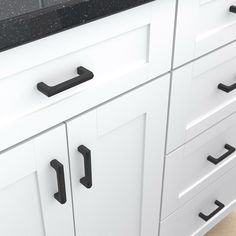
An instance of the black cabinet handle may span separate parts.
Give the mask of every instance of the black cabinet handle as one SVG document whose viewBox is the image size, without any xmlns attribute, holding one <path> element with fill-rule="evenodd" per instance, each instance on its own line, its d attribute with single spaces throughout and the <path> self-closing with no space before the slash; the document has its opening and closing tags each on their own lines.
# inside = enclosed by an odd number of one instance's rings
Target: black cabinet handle
<svg viewBox="0 0 236 236">
<path fill-rule="evenodd" d="M 225 206 L 224 204 L 217 200 L 213 203 L 218 206 L 218 208 L 208 215 L 202 214 L 204 213 L 199 213 L 199 217 L 205 221 L 208 221 L 209 220 L 222 210 Z"/>
<path fill-rule="evenodd" d="M 91 157 L 91 152 L 88 148 L 83 145 L 81 145 L 78 147 L 78 151 L 83 155 L 84 159 L 85 176 L 84 177 L 80 179 L 80 183 L 86 187 L 87 188 L 91 188 L 92 186 L 92 174 Z"/>
<path fill-rule="evenodd" d="M 218 90 L 219 89 L 227 93 L 229 93 L 236 89 L 236 83 L 233 84 L 228 86 L 224 84 L 220 83 L 218 86 Z"/>
<path fill-rule="evenodd" d="M 77 68 L 77 73 L 80 75 L 67 81 L 66 81 L 54 86 L 49 86 L 43 82 L 38 83 L 37 85 L 37 89 L 44 94 L 49 97 L 53 96 L 59 93 L 69 89 L 87 81 L 92 79 L 94 76 L 94 74 L 92 72 L 81 66 Z"/>
<path fill-rule="evenodd" d="M 233 13 L 236 13 L 236 6 L 235 5 L 231 5 L 233 6 L 230 6 L 229 11 Z"/>
<path fill-rule="evenodd" d="M 51 161 L 50 164 L 53 169 L 55 169 L 57 175 L 58 191 L 58 192 L 54 194 L 54 198 L 59 202 L 62 204 L 65 204 L 67 200 L 66 197 L 65 176 L 64 178 L 64 169 L 63 165 L 57 160 L 55 159 Z"/>
<path fill-rule="evenodd" d="M 227 144 L 223 147 L 227 150 L 228 150 L 227 152 L 218 158 L 213 158 L 215 157 L 209 156 L 208 155 L 207 160 L 216 165 L 218 164 L 226 158 L 235 152 L 236 150 L 235 148 L 228 144 Z"/>
</svg>

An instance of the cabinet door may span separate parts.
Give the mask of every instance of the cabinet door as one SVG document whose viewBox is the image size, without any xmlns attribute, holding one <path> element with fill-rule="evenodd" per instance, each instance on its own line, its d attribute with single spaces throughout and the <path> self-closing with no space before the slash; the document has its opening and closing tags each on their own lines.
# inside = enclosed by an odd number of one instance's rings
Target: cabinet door
<svg viewBox="0 0 236 236">
<path fill-rule="evenodd" d="M 53 130 L 1 154 L 0 157 L 0 210 L 0 235 L 5 236 L 66 236 L 73 236 L 73 221 L 68 168 L 66 135 L 64 125 Z M 54 197 L 54 193 L 58 192 L 56 171 L 50 166 L 50 162 L 55 159 L 64 165 L 64 172 L 67 200 L 65 204 L 60 204 Z M 63 171 L 61 172 L 60 180 L 62 176 Z"/>
<path fill-rule="evenodd" d="M 163 165 L 167 110 L 169 76 L 166 76 L 131 92 L 101 106 L 67 123 L 68 131 L 72 186 L 73 192 L 76 231 L 78 236 L 150 236 L 158 234 L 160 200 Z"/>
</svg>

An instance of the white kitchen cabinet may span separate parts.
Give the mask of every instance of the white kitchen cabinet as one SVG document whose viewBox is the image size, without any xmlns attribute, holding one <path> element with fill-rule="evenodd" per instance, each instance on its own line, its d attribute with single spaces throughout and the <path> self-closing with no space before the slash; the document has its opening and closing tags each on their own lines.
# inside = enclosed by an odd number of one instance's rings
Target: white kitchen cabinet
<svg viewBox="0 0 236 236">
<path fill-rule="evenodd" d="M 235 207 L 236 191 L 234 186 L 236 159 L 236 69 L 236 14 L 229 11 L 230 7 L 236 5 L 236 0 L 157 0 L 65 31 L 1 53 L 0 96 L 0 236 L 191 236 L 201 236 Z M 206 221 L 198 216 L 200 212 L 213 217 Z"/>
<path fill-rule="evenodd" d="M 161 222 L 160 236 L 202 236 L 220 221 L 236 207 L 236 188 L 235 184 L 236 172 L 236 168 L 234 167 L 216 181 L 210 185 L 205 189 L 197 195 L 190 201 L 174 213 Z"/>
<path fill-rule="evenodd" d="M 66 135 L 64 126 L 60 126 L 29 141 L 0 154 L 0 222 L 0 235 L 5 236 L 67 236 L 74 236 L 72 207 L 71 200 L 71 192 L 69 180 L 69 174 Z M 57 184 L 61 184 L 60 190 L 63 190 L 63 175 L 65 183 L 65 191 L 60 191 L 58 195 L 59 202 L 54 198 L 54 194 L 58 192 Z M 50 166 L 51 161 L 58 166 L 58 176 L 52 166 Z M 64 167 L 64 174 L 62 168 L 62 164 Z"/>
<path fill-rule="evenodd" d="M 86 24 L 48 37 L 1 53 L 0 58 L 1 69 L 0 78 L 0 151 L 11 145 L 16 144 L 49 128 L 117 96 L 170 71 L 174 25 L 175 1 L 171 0 L 159 0 Z M 37 90 L 38 85 L 43 83 L 51 87 L 61 84 L 68 81 L 59 94 L 50 94 L 50 98 L 41 91 Z M 70 83 L 72 78 L 77 78 L 78 83 Z M 25 121 L 28 125 L 27 128 L 22 128 Z M 81 66 L 88 70 L 81 70 Z"/>
<path fill-rule="evenodd" d="M 233 41 L 236 39 L 236 13 L 234 7 L 234 12 L 229 11 L 231 6 L 236 6 L 236 0 L 180 0 L 178 2 L 178 10 L 175 47 L 174 66 L 175 67 L 179 66 L 187 62 L 205 54 L 209 52 Z"/>
<path fill-rule="evenodd" d="M 169 75 L 141 87 L 67 122 L 68 139 L 71 173 L 72 186 L 75 221 L 77 235 L 84 236 L 120 236 L 124 235 L 135 236 L 156 236 L 158 233 L 160 202 L 162 178 L 167 111 L 168 95 Z"/>
<path fill-rule="evenodd" d="M 162 219 L 165 219 L 169 215 L 189 201 L 218 178 L 231 169 L 236 165 L 236 112 L 234 114 L 206 131 L 175 151 L 166 156 L 165 172 L 163 192 L 162 211 Z"/>
<path fill-rule="evenodd" d="M 219 50 L 181 68 L 173 72 L 169 120 L 167 151 L 169 153 L 190 140 L 224 119 L 232 114 L 236 111 L 236 71 L 235 67 L 236 61 L 236 42 Z M 219 87 L 221 85 L 225 86 L 226 90 Z"/>
</svg>

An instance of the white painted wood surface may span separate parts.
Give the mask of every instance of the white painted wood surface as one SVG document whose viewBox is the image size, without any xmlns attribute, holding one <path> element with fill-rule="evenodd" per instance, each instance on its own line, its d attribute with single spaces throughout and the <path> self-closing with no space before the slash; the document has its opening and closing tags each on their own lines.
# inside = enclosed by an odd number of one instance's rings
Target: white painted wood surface
<svg viewBox="0 0 236 236">
<path fill-rule="evenodd" d="M 235 112 L 236 112 L 236 90 L 229 93 L 224 92 L 218 89 L 218 84 L 222 83 L 226 85 L 230 85 L 236 83 L 236 73 L 235 69 L 236 59 L 236 42 L 230 45 L 202 58 L 175 71 L 174 70 L 173 76 L 171 92 L 170 115 L 169 119 L 168 140 L 167 153 L 169 153 L 193 138 Z"/>
<path fill-rule="evenodd" d="M 222 155 L 228 152 L 224 147 L 228 144 L 236 149 L 236 114 L 234 114 L 189 142 L 187 144 L 168 155 L 167 155 L 166 159 L 163 196 L 162 209 L 162 219 L 165 218 L 197 195 L 201 191 L 234 166 L 236 165 L 236 152 L 234 152 L 217 165 L 215 165 L 207 160 L 208 155 L 218 158 Z"/>
<path fill-rule="evenodd" d="M 67 235 L 70 236 L 74 235 L 71 199 L 71 193 L 69 179 L 68 160 L 65 126 L 61 126 L 17 147 L 1 154 L 0 155 L 0 217 L 0 235 L 9 236 L 56 236 L 54 235 L 63 236 Z M 67 201 L 65 205 L 62 205 L 54 199 L 53 195 L 57 192 L 57 181 L 55 172 L 50 165 L 50 161 L 55 158 L 63 164 L 65 169 L 65 176 L 67 195 Z"/>
<path fill-rule="evenodd" d="M 236 14 L 229 12 L 230 5 L 236 5 L 236 0 L 230 0 L 227 1 L 223 0 L 178 0 L 178 13 L 176 33 L 176 41 L 175 50 L 174 67 L 177 67 L 189 61 L 194 59 L 222 46 L 235 40 L 236 38 Z"/>
<path fill-rule="evenodd" d="M 176 0 L 159 0 L 70 30 L 0 53 L 1 74 L 0 82 L 0 235 L 9 236 L 74 236 L 74 230 L 77 236 L 158 236 L 162 184 L 170 75 L 154 79 L 171 70 L 172 44 L 174 28 L 175 6 Z M 173 71 L 166 158 L 161 227 L 159 236 L 176 236 L 202 235 L 212 227 L 235 207 L 236 190 L 234 186 L 235 173 L 235 152 L 217 166 L 207 161 L 207 155 L 219 156 L 225 152 L 224 145 L 227 143 L 235 147 L 236 101 L 235 92 L 227 94 L 217 89 L 219 82 L 228 85 L 236 83 L 236 42 L 231 44 L 185 66 Z M 236 0 L 179 0 L 174 58 L 174 68 L 179 66 L 234 40 L 236 36 L 236 15 L 228 12 L 230 5 L 236 5 Z M 75 77 L 77 66 L 83 66 L 95 73 L 94 79 L 49 99 L 35 88 L 40 81 L 54 85 Z M 57 190 L 56 174 L 49 164 L 52 159 L 58 159 L 64 166 L 67 195 L 67 204 L 61 205 L 52 197 Z M 84 161 L 76 149 L 83 144 L 92 150 L 92 163 L 93 185 L 91 189 L 86 189 L 79 181 L 84 175 Z M 197 216 L 200 211 L 207 213 L 215 209 L 215 199 L 222 201 L 227 207 L 206 224 Z M 5 151 L 4 150 L 55 126 L 58 127 Z M 66 122 L 67 129 L 61 122 Z"/>
<path fill-rule="evenodd" d="M 167 113 L 168 92 L 169 76 L 165 76 L 138 89 L 124 95 L 74 119 L 67 123 L 68 137 L 73 197 L 75 216 L 76 229 L 77 235 L 89 236 L 102 235 L 109 235 L 118 236 L 125 235 L 134 236 L 138 235 L 147 236 L 158 235 L 158 227 L 164 153 L 165 134 Z M 91 189 L 87 189 L 80 182 L 80 178 L 84 177 L 84 164 L 83 157 L 77 150 L 79 145 L 84 145 L 91 150 L 92 162 L 93 185 Z"/>
<path fill-rule="evenodd" d="M 174 19 L 175 1 L 170 0 L 157 1 L 84 25 L 8 51 L 0 54 L 1 73 L 0 78 L 0 151 L 47 129 L 114 97 L 169 71 L 171 66 L 172 45 L 174 25 Z M 94 79 L 53 97 L 49 98 L 39 92 L 36 87 L 38 82 L 44 82 L 50 85 L 55 85 L 77 76 L 76 71 L 77 66 L 84 66 L 94 73 Z M 26 122 L 28 128 L 24 128 Z M 165 27 L 162 26 L 165 21 Z"/>
<path fill-rule="evenodd" d="M 234 167 L 224 175 L 211 185 L 186 204 L 180 209 L 166 219 L 161 223 L 161 231 L 160 235 L 163 236 L 177 235 L 186 236 L 202 236 L 234 209 L 235 209 L 236 205 L 236 189 L 235 185 L 236 171 L 235 167 Z M 224 204 L 225 206 L 222 210 L 208 221 L 206 222 L 199 217 L 199 213 L 201 212 L 208 216 L 213 211 L 218 207 L 213 203 L 217 200 Z"/>
</svg>

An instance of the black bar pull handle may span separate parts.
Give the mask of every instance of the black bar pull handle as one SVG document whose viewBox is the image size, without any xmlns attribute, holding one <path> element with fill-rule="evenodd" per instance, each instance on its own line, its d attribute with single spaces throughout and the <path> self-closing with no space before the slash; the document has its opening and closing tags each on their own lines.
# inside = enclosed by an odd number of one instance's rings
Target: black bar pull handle
<svg viewBox="0 0 236 236">
<path fill-rule="evenodd" d="M 235 5 L 231 5 L 233 6 L 230 6 L 229 11 L 233 13 L 236 13 L 236 6 Z"/>
<path fill-rule="evenodd" d="M 228 86 L 224 84 L 220 83 L 218 86 L 218 90 L 219 89 L 227 93 L 229 93 L 236 89 L 236 83 L 233 84 Z"/>
<path fill-rule="evenodd" d="M 227 143 L 224 147 L 227 151 L 227 152 L 218 158 L 215 158 L 211 156 L 208 156 L 207 159 L 208 161 L 216 165 L 218 164 L 228 157 L 236 151 L 236 149 L 232 146 L 228 144 Z"/>
<path fill-rule="evenodd" d="M 85 176 L 84 177 L 80 179 L 80 183 L 86 187 L 87 188 L 91 188 L 92 186 L 92 173 L 91 156 L 91 152 L 88 148 L 83 145 L 80 145 L 78 148 L 78 152 L 79 152 L 83 155 L 84 159 Z"/>
<path fill-rule="evenodd" d="M 94 74 L 92 72 L 81 66 L 77 68 L 77 73 L 80 75 L 76 77 L 66 81 L 54 86 L 50 86 L 46 84 L 43 82 L 38 83 L 37 85 L 37 89 L 45 95 L 49 97 L 50 97 L 62 92 L 78 85 L 92 79 L 94 76 Z"/>
<path fill-rule="evenodd" d="M 65 179 L 64 174 L 64 169 L 63 165 L 57 160 L 55 159 L 50 162 L 51 167 L 56 171 L 57 177 L 58 188 L 58 192 L 54 194 L 54 197 L 59 203 L 64 204 L 65 204 L 67 200 L 66 195 Z"/>
<path fill-rule="evenodd" d="M 214 202 L 217 207 L 218 205 L 218 208 L 208 215 L 202 214 L 204 213 L 199 213 L 199 217 L 205 221 L 207 222 L 209 220 L 222 210 L 225 206 L 224 204 L 217 200 Z"/>
</svg>

